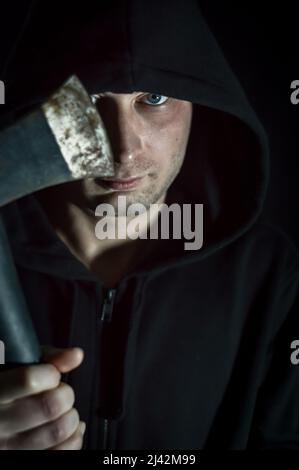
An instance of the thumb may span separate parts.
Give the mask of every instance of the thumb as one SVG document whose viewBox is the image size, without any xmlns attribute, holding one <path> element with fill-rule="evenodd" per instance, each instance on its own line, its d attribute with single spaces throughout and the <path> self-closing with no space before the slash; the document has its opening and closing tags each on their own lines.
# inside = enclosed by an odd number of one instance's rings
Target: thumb
<svg viewBox="0 0 299 470">
<path fill-rule="evenodd" d="M 74 369 L 80 365 L 84 357 L 84 353 L 82 349 L 77 347 L 73 347 L 64 349 L 54 348 L 50 346 L 42 346 L 42 361 L 49 363 L 53 365 L 58 369 L 60 373 L 66 373 Z"/>
</svg>

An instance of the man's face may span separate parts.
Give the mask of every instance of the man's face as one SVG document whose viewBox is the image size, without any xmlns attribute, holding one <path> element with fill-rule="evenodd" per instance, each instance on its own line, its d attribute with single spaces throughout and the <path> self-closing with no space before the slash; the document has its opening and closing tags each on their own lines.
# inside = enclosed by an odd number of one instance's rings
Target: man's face
<svg viewBox="0 0 299 470">
<path fill-rule="evenodd" d="M 112 205 L 117 213 L 117 197 L 125 194 L 127 204 L 140 203 L 147 207 L 154 203 L 163 202 L 167 190 L 179 172 L 184 159 L 189 136 L 192 116 L 192 104 L 193 103 L 156 94 L 143 92 L 135 92 L 131 94 L 121 94 L 108 92 L 98 95 L 93 95 L 92 100 L 96 104 L 105 126 L 111 144 L 115 165 L 115 176 L 103 179 L 90 178 L 78 182 L 76 190 L 80 193 L 81 204 L 94 213 L 96 206 L 102 203 L 108 203 Z M 116 180 L 128 178 L 127 182 Z M 134 178 L 138 179 L 130 182 Z"/>
</svg>

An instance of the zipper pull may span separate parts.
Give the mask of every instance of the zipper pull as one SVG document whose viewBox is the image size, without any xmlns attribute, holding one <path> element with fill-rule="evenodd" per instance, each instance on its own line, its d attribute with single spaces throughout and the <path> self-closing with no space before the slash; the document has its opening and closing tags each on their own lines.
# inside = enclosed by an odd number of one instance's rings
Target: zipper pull
<svg viewBox="0 0 299 470">
<path fill-rule="evenodd" d="M 105 293 L 105 294 L 102 307 L 101 316 L 101 321 L 111 321 L 112 314 L 115 296 L 116 294 L 116 289 L 114 288 L 108 288 Z"/>
</svg>

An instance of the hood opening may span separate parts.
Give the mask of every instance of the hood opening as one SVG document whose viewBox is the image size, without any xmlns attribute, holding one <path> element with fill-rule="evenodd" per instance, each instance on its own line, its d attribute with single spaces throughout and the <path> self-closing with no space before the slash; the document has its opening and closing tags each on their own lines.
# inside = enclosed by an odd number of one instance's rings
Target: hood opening
<svg viewBox="0 0 299 470">
<path fill-rule="evenodd" d="M 257 134 L 247 124 L 231 114 L 205 106 L 194 104 L 193 109 L 193 117 L 189 140 L 184 163 L 174 185 L 179 188 L 181 192 L 185 194 L 184 199 L 187 202 L 203 204 L 204 218 L 204 246 L 218 245 L 222 246 L 241 234 L 251 226 L 261 212 L 266 190 L 267 178 L 267 168 L 263 146 Z"/>
<path fill-rule="evenodd" d="M 98 2 L 85 1 L 84 5 L 60 5 L 56 16 L 56 2 L 37 2 L 32 18 L 32 24 L 26 28 L 26 32 L 7 71 L 8 91 L 7 101 L 11 103 L 11 110 L 22 111 L 40 103 L 70 75 L 76 74 L 83 83 L 90 94 L 105 91 L 128 93 L 139 91 L 151 92 L 193 102 L 193 113 L 191 129 L 186 155 L 181 171 L 168 192 L 167 201 L 175 202 L 179 194 L 182 202 L 203 204 L 204 218 L 204 232 L 203 247 L 197 251 L 181 251 L 182 243 L 174 243 L 173 262 L 183 259 L 189 261 L 220 248 L 237 238 L 253 224 L 261 212 L 268 180 L 268 146 L 265 134 L 241 87 L 202 16 L 196 0 L 151 0 L 113 0 Z M 53 257 L 62 255 L 63 247 L 51 228 L 33 195 L 6 206 L 4 210 L 13 245 L 21 247 L 19 253 L 25 246 L 38 256 L 46 256 L 46 250 Z M 45 14 L 49 16 L 46 25 L 42 20 Z"/>
</svg>

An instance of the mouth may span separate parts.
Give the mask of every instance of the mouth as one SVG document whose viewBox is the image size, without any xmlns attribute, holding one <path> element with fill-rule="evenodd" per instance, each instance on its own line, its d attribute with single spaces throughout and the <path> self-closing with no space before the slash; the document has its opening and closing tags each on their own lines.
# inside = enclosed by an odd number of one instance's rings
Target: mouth
<svg viewBox="0 0 299 470">
<path fill-rule="evenodd" d="M 103 187 L 108 189 L 121 190 L 130 190 L 136 188 L 140 183 L 143 180 L 144 176 L 137 177 L 123 178 L 106 178 L 98 179 L 96 180 L 97 184 L 99 184 Z"/>
</svg>

